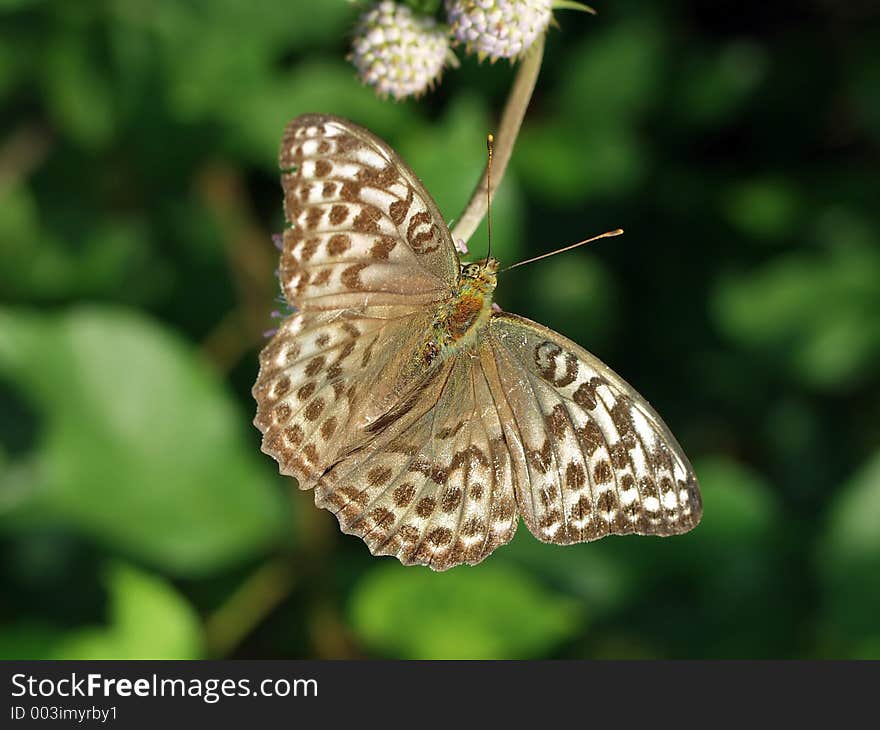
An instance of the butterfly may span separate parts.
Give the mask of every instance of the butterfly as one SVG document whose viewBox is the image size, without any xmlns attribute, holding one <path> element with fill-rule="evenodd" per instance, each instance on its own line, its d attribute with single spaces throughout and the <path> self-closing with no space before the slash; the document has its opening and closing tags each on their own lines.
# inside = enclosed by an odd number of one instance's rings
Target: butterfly
<svg viewBox="0 0 880 730">
<path fill-rule="evenodd" d="M 293 309 L 260 354 L 260 370 L 252 392 L 258 407 L 254 422 L 263 434 L 262 450 L 276 459 L 281 473 L 296 478 L 301 489 L 313 489 L 316 506 L 333 511 L 343 532 L 361 536 L 372 553 L 443 570 L 465 563 L 475 564 L 512 539 L 521 517 L 539 541 L 562 544 L 590 541 L 612 534 L 672 535 L 688 531 L 701 520 L 701 498 L 694 471 L 673 435 L 645 399 L 598 359 L 567 338 L 533 321 L 491 307 L 499 263 L 494 258 L 463 264 L 439 209 L 414 173 L 387 144 L 354 123 L 334 116 L 307 114 L 290 121 L 281 141 L 280 163 L 286 221 L 279 271 L 282 292 Z"/>
</svg>

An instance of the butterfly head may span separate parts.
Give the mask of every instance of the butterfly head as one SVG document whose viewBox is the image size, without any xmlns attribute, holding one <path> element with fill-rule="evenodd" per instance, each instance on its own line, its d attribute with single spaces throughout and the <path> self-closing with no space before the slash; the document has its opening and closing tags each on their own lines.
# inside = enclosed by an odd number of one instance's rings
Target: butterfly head
<svg viewBox="0 0 880 730">
<path fill-rule="evenodd" d="M 470 263 L 461 264 L 460 272 L 462 279 L 469 280 L 472 285 L 476 285 L 480 288 L 487 288 L 491 291 L 496 287 L 496 275 L 498 270 L 499 264 L 498 260 L 490 256 L 488 259 Z"/>
</svg>

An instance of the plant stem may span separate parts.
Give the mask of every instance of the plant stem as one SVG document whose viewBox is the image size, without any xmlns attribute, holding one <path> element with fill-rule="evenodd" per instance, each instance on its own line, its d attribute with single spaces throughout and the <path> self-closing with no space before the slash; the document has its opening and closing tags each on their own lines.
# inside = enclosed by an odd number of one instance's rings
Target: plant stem
<svg viewBox="0 0 880 730">
<path fill-rule="evenodd" d="M 270 612 L 280 604 L 293 588 L 294 580 L 289 563 L 280 557 L 261 566 L 228 598 L 226 602 L 209 617 L 205 624 L 206 643 L 209 656 L 213 658 L 222 658 L 228 656 L 238 645 Z"/>
<path fill-rule="evenodd" d="M 495 137 L 493 161 L 492 189 L 488 191 L 489 195 L 493 195 L 504 175 L 537 80 L 542 61 L 544 48 L 544 39 L 542 35 L 530 48 L 520 65 L 501 117 L 499 130 Z M 452 229 L 453 240 L 463 239 L 466 244 L 476 230 L 487 211 L 488 168 L 483 174 L 473 193 L 464 211 Z"/>
</svg>

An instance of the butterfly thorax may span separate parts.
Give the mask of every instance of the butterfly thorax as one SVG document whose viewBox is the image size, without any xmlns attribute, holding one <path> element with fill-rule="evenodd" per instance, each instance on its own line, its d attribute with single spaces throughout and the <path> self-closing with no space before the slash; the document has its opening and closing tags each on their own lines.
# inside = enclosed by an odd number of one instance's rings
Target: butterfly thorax
<svg viewBox="0 0 880 730">
<path fill-rule="evenodd" d="M 439 357 L 443 358 L 471 344 L 488 322 L 492 309 L 493 294 L 496 284 L 497 259 L 491 258 L 485 262 L 466 264 L 462 265 L 458 283 L 452 297 L 441 306 L 431 323 L 422 350 L 424 364 L 429 365 Z"/>
</svg>

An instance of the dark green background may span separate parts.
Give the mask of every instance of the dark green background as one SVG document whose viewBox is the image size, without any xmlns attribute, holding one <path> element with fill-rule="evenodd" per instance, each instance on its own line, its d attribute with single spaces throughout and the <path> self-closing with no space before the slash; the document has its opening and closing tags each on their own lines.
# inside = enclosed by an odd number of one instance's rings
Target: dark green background
<svg viewBox="0 0 880 730">
<path fill-rule="evenodd" d="M 448 218 L 459 214 L 485 161 L 485 134 L 495 123 L 513 74 L 510 64 L 465 62 L 420 102 L 384 102 L 359 85 L 345 56 L 356 11 L 343 2 L 134 0 L 64 2 L 0 0 L 0 651 L 4 657 L 879 657 L 880 637 L 880 31 L 870 2 L 602 2 L 599 17 L 559 11 L 535 98 L 495 205 L 493 250 L 506 264 L 621 225 L 627 234 L 502 276 L 499 303 L 573 337 L 633 383 L 663 415 L 693 460 L 704 492 L 705 516 L 698 530 L 676 539 L 618 538 L 564 548 L 540 544 L 524 529 L 482 565 L 439 574 L 370 556 L 362 541 L 345 535 L 260 452 L 250 391 L 277 290 L 271 233 L 283 227 L 276 154 L 285 121 L 308 111 L 342 114 L 382 135 L 416 169 Z M 470 243 L 475 254 L 486 250 L 483 227 Z"/>
</svg>

